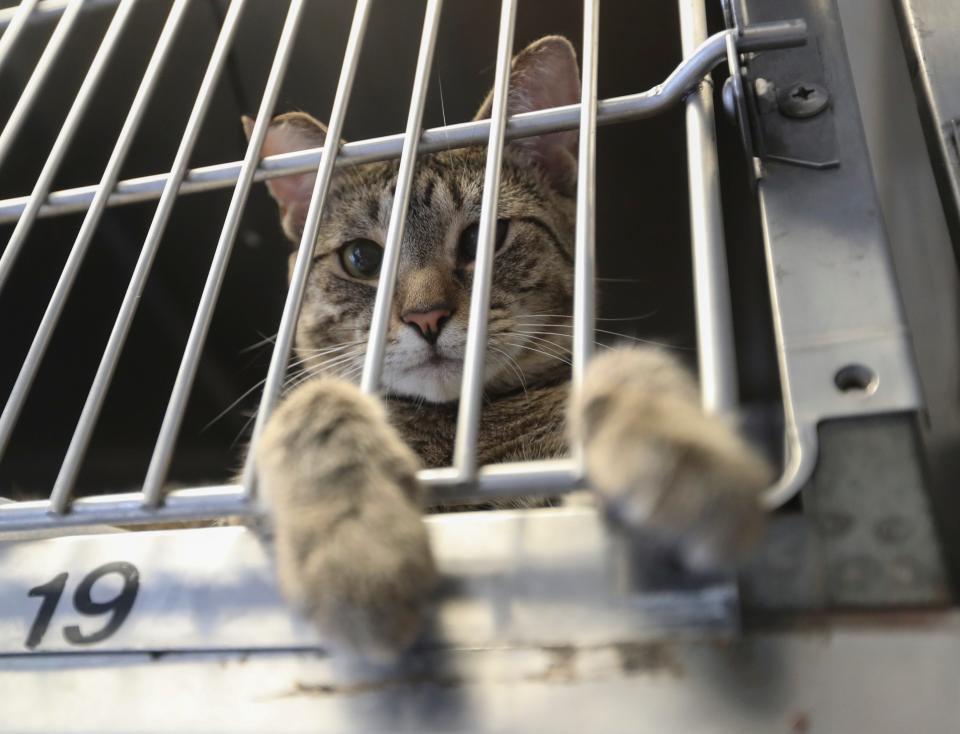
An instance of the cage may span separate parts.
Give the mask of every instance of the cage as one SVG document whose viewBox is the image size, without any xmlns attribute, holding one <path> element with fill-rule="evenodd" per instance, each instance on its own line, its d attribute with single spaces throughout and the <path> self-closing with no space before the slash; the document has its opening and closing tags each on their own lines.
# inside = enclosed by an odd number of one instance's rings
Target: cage
<svg viewBox="0 0 960 734">
<path fill-rule="evenodd" d="M 807 730 L 810 721 L 898 732 L 901 719 L 854 707 L 834 687 L 865 697 L 894 684 L 906 665 L 922 691 L 902 714 L 926 731 L 952 731 L 960 711 L 939 680 L 956 680 L 957 640 L 952 590 L 960 549 L 956 544 L 957 369 L 956 164 L 948 53 L 924 33 L 928 19 L 960 31 L 957 13 L 938 2 L 821 2 L 535 3 L 216 0 L 25 0 L 0 10 L 0 214 L 5 244 L 0 260 L 0 380 L 6 400 L 0 418 L 0 557 L 0 685 L 14 729 L 497 729 L 542 726 L 617 730 L 644 711 L 638 729 Z M 209 527 L 221 518 L 253 518 L 261 510 L 245 449 L 282 394 L 317 222 L 335 168 L 399 158 L 400 175 L 391 222 L 402 224 L 416 155 L 469 144 L 489 147 L 480 260 L 491 253 L 499 152 L 506 140 L 563 128 L 580 131 L 573 381 L 596 349 L 619 338 L 664 343 L 698 371 L 705 409 L 736 416 L 781 469 L 764 499 L 773 513 L 768 538 L 738 577 L 686 577 L 640 540 L 613 536 L 590 507 L 451 513 L 425 518 L 446 583 L 429 629 L 402 668 L 340 671 L 309 627 L 278 600 L 267 548 L 246 527 Z M 454 466 L 421 471 L 419 478 L 440 501 L 559 495 L 584 487 L 577 458 L 478 466 L 474 455 L 486 319 L 472 318 Z M 574 40 L 582 68 L 582 103 L 506 118 L 503 91 L 511 52 L 547 32 Z M 310 169 L 318 173 L 310 215 L 286 288 L 287 248 L 261 181 Z M 324 116 L 340 145 L 259 159 L 267 120 L 292 107 Z M 376 393 L 390 288 L 381 286 L 362 386 Z M 802 628 L 823 619 L 838 642 L 823 652 Z M 477 273 L 471 313 L 485 314 L 490 275 Z M 491 86 L 495 99 L 492 119 L 464 123 Z M 243 113 L 257 118 L 249 146 L 238 121 Z M 388 233 L 386 263 L 396 254 L 402 229 Z M 82 701 L 105 696 L 113 703 L 96 712 Z M 201 526 L 129 531 L 168 523 Z"/>
</svg>

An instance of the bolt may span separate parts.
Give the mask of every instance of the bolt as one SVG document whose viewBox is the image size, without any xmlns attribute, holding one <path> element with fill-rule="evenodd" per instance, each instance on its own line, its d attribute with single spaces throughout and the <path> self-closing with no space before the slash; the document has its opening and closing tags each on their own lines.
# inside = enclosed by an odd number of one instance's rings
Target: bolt
<svg viewBox="0 0 960 734">
<path fill-rule="evenodd" d="M 817 83 L 801 82 L 793 85 L 779 95 L 778 104 L 781 113 L 791 118 L 807 118 L 815 116 L 827 108 L 830 98 L 829 94 L 825 88 Z"/>
<path fill-rule="evenodd" d="M 818 528 L 821 535 L 834 539 L 844 536 L 850 531 L 854 524 L 854 519 L 847 514 L 823 512 L 816 519 Z"/>
<path fill-rule="evenodd" d="M 866 556 L 853 556 L 838 561 L 832 570 L 832 577 L 835 584 L 842 593 L 851 593 L 869 588 L 875 581 L 882 571 L 876 561 Z"/>
<path fill-rule="evenodd" d="M 874 526 L 874 532 L 878 540 L 884 543 L 891 544 L 896 544 L 903 541 L 910 535 L 911 531 L 910 523 L 905 518 L 897 516 L 888 516 L 877 521 Z"/>
<path fill-rule="evenodd" d="M 917 585 L 921 578 L 922 572 L 915 562 L 908 558 L 901 557 L 893 560 L 888 566 L 887 571 L 890 578 L 896 583 L 902 586 L 913 586 Z"/>
</svg>

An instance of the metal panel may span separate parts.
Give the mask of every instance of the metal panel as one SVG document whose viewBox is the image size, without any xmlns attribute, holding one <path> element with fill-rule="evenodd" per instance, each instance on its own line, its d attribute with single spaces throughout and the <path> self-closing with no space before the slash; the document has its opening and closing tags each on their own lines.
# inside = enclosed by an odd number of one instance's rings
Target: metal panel
<svg viewBox="0 0 960 734">
<path fill-rule="evenodd" d="M 937 193 L 935 177 L 937 163 L 924 140 L 921 110 L 903 102 L 912 96 L 908 62 L 897 27 L 895 8 L 886 6 L 871 7 L 849 0 L 841 0 L 839 8 L 877 189 L 917 363 L 925 407 L 920 424 L 924 450 L 929 464 L 935 515 L 956 586 L 960 581 L 960 543 L 952 542 L 960 537 L 960 498 L 956 480 L 960 473 L 960 405 L 955 398 L 960 392 L 960 281 L 955 254 L 956 238 L 952 247 L 945 202 Z M 929 13 L 922 15 L 924 28 L 939 29 L 932 35 L 922 34 L 956 54 L 956 45 L 943 44 L 942 35 L 950 36 L 948 25 L 940 21 L 942 13 L 950 14 L 950 4 L 930 5 Z M 938 67 L 937 73 L 949 71 Z"/>
<path fill-rule="evenodd" d="M 918 410 L 921 404 L 917 375 L 879 207 L 836 8 L 832 2 L 789 1 L 744 3 L 751 23 L 793 12 L 806 18 L 815 42 L 793 52 L 758 55 L 749 62 L 750 75 L 784 90 L 811 73 L 822 73 L 833 102 L 821 112 L 833 121 L 844 157 L 839 167 L 815 169 L 775 160 L 765 161 L 758 186 L 786 419 L 787 449 L 785 474 L 768 496 L 770 504 L 778 504 L 797 492 L 808 480 L 816 463 L 817 446 L 816 425 L 827 418 Z"/>
<path fill-rule="evenodd" d="M 256 535 L 241 527 L 92 535 L 0 544 L 0 565 L 4 570 L 0 600 L 0 669 L 5 655 L 26 653 L 127 651 L 134 650 L 313 649 L 323 647 L 312 627 L 279 598 L 270 554 Z M 622 574 L 627 572 L 618 543 L 608 534 L 596 512 L 584 509 L 539 510 L 444 514 L 425 519 L 444 584 L 421 646 L 498 647 L 513 645 L 599 645 L 671 635 L 729 636 L 737 630 L 737 594 L 731 582 L 718 578 L 682 588 L 636 594 Z M 136 589 L 126 596 L 133 606 L 114 633 L 101 640 L 79 643 L 66 637 L 62 630 L 75 624 L 88 637 L 104 628 L 110 615 L 79 614 L 71 602 L 80 583 L 91 574 L 104 573 L 91 588 L 93 598 L 104 603 L 122 593 L 120 573 L 103 569 L 126 563 L 138 579 Z M 65 574 L 54 610 L 45 617 L 38 611 L 44 599 L 29 591 Z M 32 636 L 40 618 L 41 634 Z"/>
<path fill-rule="evenodd" d="M 858 626 L 856 619 L 810 620 L 789 628 L 759 631 L 738 643 L 676 642 L 547 647 L 524 645 L 494 648 L 421 651 L 398 669 L 377 670 L 349 668 L 314 653 L 275 653 L 78 656 L 56 655 L 4 660 L 0 682 L 5 728 L 17 730 L 127 732 L 167 730 L 181 732 L 343 732 L 348 731 L 475 732 L 542 731 L 713 734 L 803 734 L 807 732 L 894 734 L 956 734 L 960 713 L 960 621 L 957 617 L 915 614 Z"/>
<path fill-rule="evenodd" d="M 956 43 L 960 33 L 960 4 L 946 0 L 899 0 L 895 5 L 900 13 L 902 30 L 911 61 L 914 82 L 927 130 L 930 151 L 941 188 L 941 194 L 953 235 L 955 252 L 960 258 L 960 46 Z"/>
</svg>

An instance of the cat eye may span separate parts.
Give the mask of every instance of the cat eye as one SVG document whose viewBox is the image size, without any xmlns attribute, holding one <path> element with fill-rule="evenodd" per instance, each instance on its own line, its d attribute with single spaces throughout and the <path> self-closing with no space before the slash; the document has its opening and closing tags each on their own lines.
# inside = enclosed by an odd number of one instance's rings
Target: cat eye
<svg viewBox="0 0 960 734">
<path fill-rule="evenodd" d="M 458 241 L 458 259 L 463 263 L 471 262 L 475 259 L 478 245 L 479 223 L 473 223 L 463 230 Z M 508 232 L 510 219 L 499 219 L 497 222 L 495 240 L 495 250 L 499 250 L 502 246 L 506 238 Z"/>
<path fill-rule="evenodd" d="M 383 254 L 383 248 L 372 240 L 366 239 L 357 239 L 349 242 L 340 248 L 339 253 L 340 262 L 345 271 L 351 276 L 360 279 L 373 279 L 379 275 Z"/>
</svg>

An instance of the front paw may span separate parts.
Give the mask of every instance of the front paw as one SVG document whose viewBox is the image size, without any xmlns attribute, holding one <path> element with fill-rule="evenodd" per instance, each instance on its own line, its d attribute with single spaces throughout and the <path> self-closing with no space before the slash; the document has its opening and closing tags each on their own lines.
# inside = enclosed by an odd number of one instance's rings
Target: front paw
<svg viewBox="0 0 960 734">
<path fill-rule="evenodd" d="M 769 467 L 725 421 L 702 412 L 697 387 L 685 370 L 662 351 L 639 349 L 615 349 L 594 358 L 587 371 L 582 391 L 572 396 L 570 422 L 572 441 L 583 441 L 585 466 L 589 481 L 598 492 L 610 516 L 623 525 L 647 530 L 676 542 L 686 563 L 695 570 L 713 569 L 738 560 L 760 536 L 764 517 L 759 495 L 772 479 Z"/>
<path fill-rule="evenodd" d="M 377 662 L 390 662 L 411 644 L 419 631 L 437 575 L 421 513 L 421 491 L 416 479 L 417 459 L 392 429 L 380 404 L 344 381 L 326 378 L 309 381 L 287 396 L 270 419 L 255 450 L 259 483 L 269 503 L 273 520 L 278 576 L 283 593 L 312 619 L 328 647 Z"/>
</svg>

